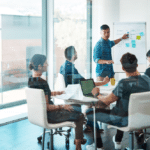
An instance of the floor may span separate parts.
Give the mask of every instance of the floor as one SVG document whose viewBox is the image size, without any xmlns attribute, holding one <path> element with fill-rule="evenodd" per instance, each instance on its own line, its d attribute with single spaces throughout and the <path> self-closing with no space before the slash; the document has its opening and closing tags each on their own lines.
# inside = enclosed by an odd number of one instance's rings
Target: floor
<svg viewBox="0 0 150 150">
<path fill-rule="evenodd" d="M 9 123 L 10 123 L 21 120 L 27 118 L 27 104 L 22 104 L 24 105 L 21 105 L 9 108 L 1 109 L 0 110 L 0 126 L 5 125 Z"/>
<path fill-rule="evenodd" d="M 29 119 L 24 119 L 26 120 L 23 120 L 6 125 L 0 127 L 0 150 L 41 150 L 42 145 L 37 142 L 37 137 L 41 134 L 43 130 L 42 128 L 32 124 L 27 120 Z M 115 129 L 107 129 L 106 125 L 103 125 L 104 131 L 106 131 L 102 134 L 102 138 L 104 143 L 105 150 L 114 150 L 114 146 L 112 140 L 112 138 L 115 133 Z M 65 138 L 64 136 L 56 135 L 54 137 L 54 150 L 66 150 L 65 145 Z M 88 133 L 84 134 L 84 136 L 87 140 L 87 144 L 82 146 L 82 150 L 86 150 L 86 145 L 92 143 L 92 133 Z M 70 142 L 70 146 L 69 150 L 75 150 L 74 140 L 74 129 L 72 129 L 71 132 Z M 122 150 L 124 150 L 125 147 L 128 146 L 128 133 L 125 133 L 122 144 Z M 46 144 L 49 139 L 49 134 L 46 135 L 45 149 L 47 148 L 47 144 Z M 136 139 L 135 141 L 135 148 L 136 150 L 140 148 L 136 143 Z M 148 142 L 147 146 L 147 150 L 149 150 L 150 148 L 150 142 Z M 62 128 L 65 129 L 67 128 Z"/>
</svg>

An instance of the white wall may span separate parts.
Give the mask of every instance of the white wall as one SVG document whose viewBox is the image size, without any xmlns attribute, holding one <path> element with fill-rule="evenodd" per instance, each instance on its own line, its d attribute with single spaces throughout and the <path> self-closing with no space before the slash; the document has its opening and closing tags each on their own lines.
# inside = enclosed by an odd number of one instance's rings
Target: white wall
<svg viewBox="0 0 150 150">
<path fill-rule="evenodd" d="M 150 37 L 150 0 L 93 0 L 93 24 L 93 49 L 96 42 L 97 42 L 100 36 L 99 34 L 100 28 L 99 30 L 100 25 L 104 24 L 108 24 L 109 25 L 111 30 L 111 34 L 110 39 L 113 39 L 113 22 L 118 22 L 116 21 L 125 22 L 146 22 L 146 27 L 147 35 L 146 33 L 147 39 L 147 50 L 149 50 L 150 48 L 150 41 L 149 43 Z M 115 75 L 116 80 L 119 80 L 125 77 L 125 74 L 121 73 Z M 94 61 L 92 66 L 93 68 L 93 77 L 95 77 L 95 64 Z M 142 70 L 146 69 L 146 65 L 140 65 L 141 68 L 138 69 L 145 68 Z"/>
</svg>

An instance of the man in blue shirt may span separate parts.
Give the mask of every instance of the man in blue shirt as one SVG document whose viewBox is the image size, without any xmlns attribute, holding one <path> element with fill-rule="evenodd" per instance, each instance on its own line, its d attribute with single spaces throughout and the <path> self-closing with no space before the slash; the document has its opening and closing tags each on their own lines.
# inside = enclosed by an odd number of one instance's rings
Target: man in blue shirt
<svg viewBox="0 0 150 150">
<path fill-rule="evenodd" d="M 96 44 L 94 48 L 93 57 L 94 61 L 96 64 L 96 73 L 97 81 L 103 81 L 104 79 L 104 77 L 108 76 L 109 78 L 113 78 L 115 73 L 114 72 L 112 64 L 114 63 L 112 59 L 111 52 L 111 47 L 112 47 L 116 44 L 118 44 L 121 40 L 126 39 L 128 38 L 128 34 L 124 34 L 122 37 L 122 38 L 112 41 L 109 40 L 110 34 L 110 29 L 108 25 L 103 25 L 100 27 L 101 31 L 101 38 Z"/>
<path fill-rule="evenodd" d="M 77 53 L 74 47 L 75 46 L 70 46 L 66 48 L 65 51 L 65 56 L 66 60 L 64 64 L 60 67 L 60 72 L 64 77 L 65 82 L 66 86 L 69 84 L 78 84 L 81 79 L 84 79 L 84 77 L 80 75 L 77 69 L 75 68 L 74 63 L 77 58 Z"/>
<path fill-rule="evenodd" d="M 65 82 L 66 86 L 69 84 L 79 84 L 81 79 L 84 79 L 84 77 L 80 75 L 77 69 L 75 68 L 74 63 L 77 58 L 77 53 L 74 46 L 70 46 L 65 49 L 65 56 L 66 60 L 64 64 L 60 67 L 60 75 L 61 73 L 64 77 Z M 104 82 L 95 82 L 96 87 L 97 86 L 101 86 L 107 84 L 109 82 L 109 78 L 108 77 L 104 77 L 106 78 L 102 81 Z M 90 128 L 91 127 L 93 127 L 93 122 L 88 121 L 85 130 L 84 130 L 85 132 L 92 131 Z M 99 130 L 98 122 L 97 124 L 96 122 L 96 127 L 101 133 L 101 130 Z"/>
</svg>

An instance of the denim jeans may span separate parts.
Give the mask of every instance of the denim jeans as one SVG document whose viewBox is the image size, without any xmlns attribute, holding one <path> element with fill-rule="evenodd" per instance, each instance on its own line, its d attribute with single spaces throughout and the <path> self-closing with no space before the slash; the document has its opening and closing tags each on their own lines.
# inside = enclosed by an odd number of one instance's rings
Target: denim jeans
<svg viewBox="0 0 150 150">
<path fill-rule="evenodd" d="M 62 122 L 69 121 L 75 122 L 76 126 L 75 131 L 75 139 L 83 139 L 83 123 L 85 119 L 83 114 L 81 113 L 81 109 L 80 105 L 72 105 L 73 109 L 75 110 L 70 112 L 69 111 L 64 109 L 57 111 L 49 111 L 47 112 L 48 122 L 51 123 L 58 123 Z"/>
<path fill-rule="evenodd" d="M 114 125 L 112 121 L 111 120 L 110 116 L 111 110 L 101 109 L 96 109 L 96 121 L 98 121 L 109 124 Z M 123 133 L 125 132 L 118 130 L 117 131 L 115 138 L 116 143 L 117 142 L 121 142 L 123 137 Z M 93 121 L 93 110 L 94 109 L 90 108 L 86 111 L 86 115 L 88 119 L 88 121 Z M 97 131 L 97 147 L 99 148 L 103 147 L 102 138 L 101 140 L 101 136 Z"/>
</svg>

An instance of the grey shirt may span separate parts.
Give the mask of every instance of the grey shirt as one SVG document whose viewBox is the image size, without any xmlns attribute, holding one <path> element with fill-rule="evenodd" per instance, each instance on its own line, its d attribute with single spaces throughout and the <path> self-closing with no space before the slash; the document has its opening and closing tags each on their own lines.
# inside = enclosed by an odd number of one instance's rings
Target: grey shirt
<svg viewBox="0 0 150 150">
<path fill-rule="evenodd" d="M 118 126 L 123 126 L 127 126 L 128 122 L 128 110 L 129 100 L 130 94 L 134 93 L 150 91 L 150 80 L 148 76 L 144 75 L 143 76 L 139 75 L 140 76 L 134 76 L 124 79 L 120 80 L 118 84 L 114 90 L 112 91 L 114 95 L 118 97 L 119 98 L 116 103 L 116 104 L 111 111 L 111 116 L 112 122 L 120 122 L 120 125 L 118 123 Z"/>
</svg>

